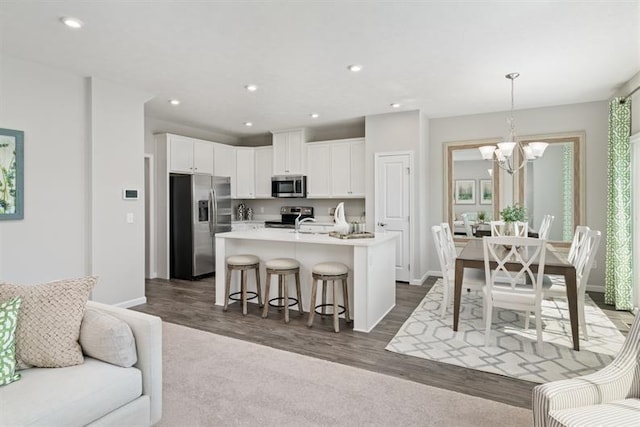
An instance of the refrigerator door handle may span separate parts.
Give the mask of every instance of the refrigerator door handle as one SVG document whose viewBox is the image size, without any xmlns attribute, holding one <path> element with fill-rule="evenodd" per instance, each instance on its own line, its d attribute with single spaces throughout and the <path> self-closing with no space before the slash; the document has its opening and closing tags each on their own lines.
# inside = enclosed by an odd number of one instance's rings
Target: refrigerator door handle
<svg viewBox="0 0 640 427">
<path fill-rule="evenodd" d="M 210 231 L 213 236 L 217 227 L 217 202 L 215 193 L 215 189 L 212 188 L 210 191 L 210 202 L 211 206 L 209 220 L 209 225 Z"/>
</svg>

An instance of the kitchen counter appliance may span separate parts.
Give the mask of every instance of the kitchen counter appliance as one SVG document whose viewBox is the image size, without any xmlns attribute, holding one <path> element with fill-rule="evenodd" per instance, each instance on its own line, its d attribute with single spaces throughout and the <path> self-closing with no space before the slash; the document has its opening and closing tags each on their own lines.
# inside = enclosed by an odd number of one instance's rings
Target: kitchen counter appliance
<svg viewBox="0 0 640 427">
<path fill-rule="evenodd" d="M 170 278 L 192 280 L 215 273 L 215 233 L 231 231 L 231 214 L 230 177 L 216 177 L 204 174 L 187 175 L 170 174 Z"/>
<path fill-rule="evenodd" d="M 281 216 L 281 221 L 265 221 L 265 228 L 287 228 L 294 229 L 295 225 L 295 220 L 300 213 L 300 219 L 309 218 L 314 218 L 313 207 L 289 206 L 282 206 L 280 210 Z"/>
</svg>

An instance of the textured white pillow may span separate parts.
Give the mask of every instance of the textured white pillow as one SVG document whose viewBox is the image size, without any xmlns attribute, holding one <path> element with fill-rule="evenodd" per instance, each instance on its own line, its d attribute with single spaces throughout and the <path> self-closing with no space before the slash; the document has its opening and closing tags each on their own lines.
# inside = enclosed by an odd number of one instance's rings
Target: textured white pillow
<svg viewBox="0 0 640 427">
<path fill-rule="evenodd" d="M 16 353 L 17 369 L 23 369 L 33 366 L 40 367 L 63 367 L 77 365 L 83 363 L 84 359 L 78 340 L 80 332 L 80 326 L 89 294 L 97 280 L 96 276 L 75 279 L 63 280 L 37 285 L 19 285 L 0 283 L 0 300 L 6 300 L 18 297 L 22 299 L 16 332 Z"/>
<path fill-rule="evenodd" d="M 94 308 L 88 307 L 85 312 L 81 325 L 80 332 L 80 344 L 85 355 L 112 364 L 123 367 L 132 367 L 137 361 L 137 355 L 134 336 L 128 324 L 122 320 Z"/>
</svg>

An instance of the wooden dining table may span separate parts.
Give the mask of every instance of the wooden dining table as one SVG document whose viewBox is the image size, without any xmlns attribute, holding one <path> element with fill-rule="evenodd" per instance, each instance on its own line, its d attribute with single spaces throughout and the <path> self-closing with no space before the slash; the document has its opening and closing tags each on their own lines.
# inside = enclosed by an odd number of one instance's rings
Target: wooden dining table
<svg viewBox="0 0 640 427">
<path fill-rule="evenodd" d="M 574 350 L 579 351 L 579 331 L 576 275 L 575 267 L 549 243 L 547 243 L 544 270 L 544 274 L 550 274 L 564 276 L 566 288 L 573 345 Z M 470 239 L 456 259 L 455 268 L 454 313 L 453 331 L 458 331 L 460 306 L 463 283 L 464 268 L 468 268 L 485 269 L 484 260 L 483 243 L 482 239 Z M 510 264 L 506 264 L 507 269 L 517 271 L 521 269 L 522 265 L 518 263 Z M 532 271 L 537 272 L 538 267 L 538 263 L 534 261 L 531 265 Z M 490 266 L 495 267 L 495 261 Z"/>
</svg>

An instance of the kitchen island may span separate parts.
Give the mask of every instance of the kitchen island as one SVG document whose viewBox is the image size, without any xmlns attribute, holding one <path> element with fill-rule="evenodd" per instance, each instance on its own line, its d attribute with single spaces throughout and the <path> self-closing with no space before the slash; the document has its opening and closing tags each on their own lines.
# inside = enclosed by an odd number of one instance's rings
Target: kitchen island
<svg viewBox="0 0 640 427">
<path fill-rule="evenodd" d="M 296 259 L 300 264 L 300 276 L 304 311 L 309 312 L 312 279 L 311 272 L 313 265 L 322 262 L 341 262 L 349 267 L 348 285 L 351 302 L 351 313 L 354 331 L 370 332 L 376 325 L 395 305 L 395 233 L 377 233 L 374 238 L 340 239 L 325 234 L 299 233 L 289 229 L 259 229 L 216 234 L 216 305 L 224 306 L 224 296 L 225 260 L 227 256 L 237 254 L 252 254 L 261 258 L 261 281 L 263 288 L 266 276 L 264 262 L 274 258 L 286 257 Z M 232 274 L 231 293 L 239 290 L 239 274 Z M 248 290 L 255 289 L 255 275 L 247 274 Z M 271 294 L 266 299 L 277 297 L 277 287 L 275 280 L 271 287 Z M 339 304 L 343 304 L 342 295 L 338 295 Z M 289 279 L 293 284 L 293 276 Z"/>
</svg>

